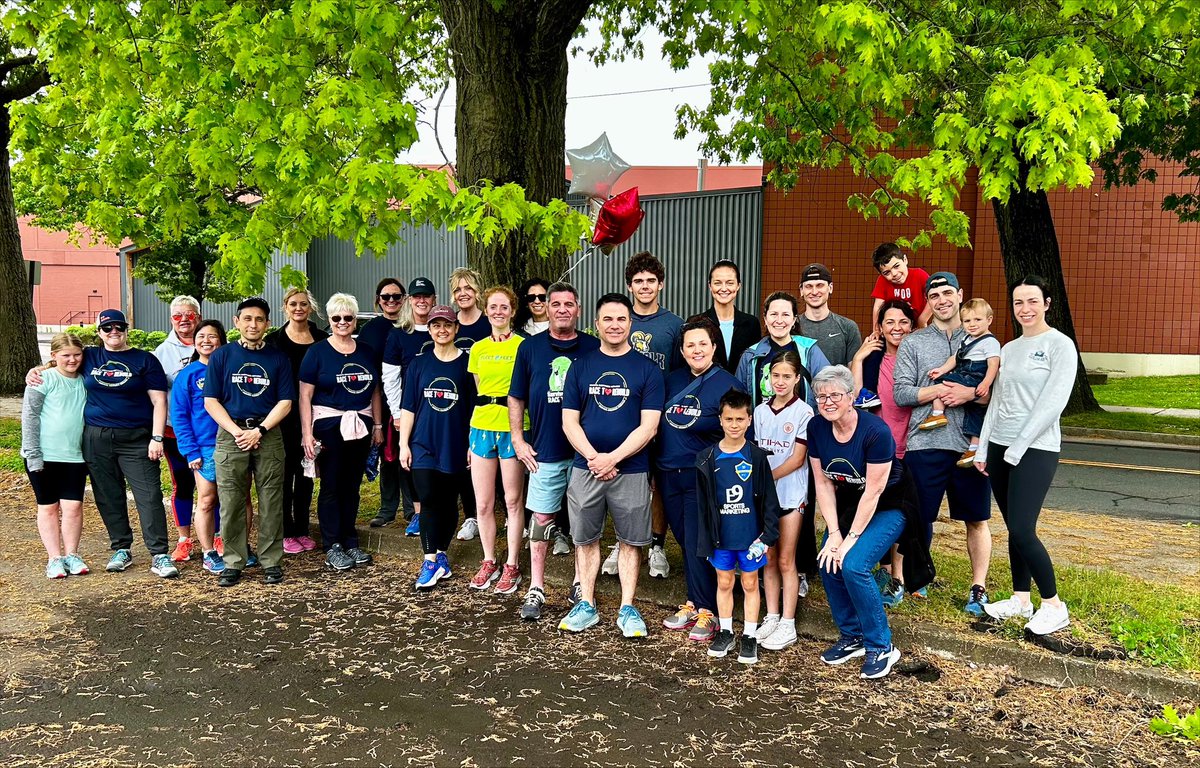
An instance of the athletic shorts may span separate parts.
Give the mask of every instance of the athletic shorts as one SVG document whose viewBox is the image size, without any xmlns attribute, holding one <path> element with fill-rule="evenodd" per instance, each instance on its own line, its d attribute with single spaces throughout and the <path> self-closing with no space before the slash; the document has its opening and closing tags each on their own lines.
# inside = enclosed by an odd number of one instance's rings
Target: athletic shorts
<svg viewBox="0 0 1200 768">
<path fill-rule="evenodd" d="M 646 546 L 652 542 L 649 481 L 647 473 L 618 474 L 613 480 L 603 481 L 595 479 L 589 470 L 572 467 L 567 493 L 568 507 L 572 537 L 577 546 L 590 544 L 599 540 L 603 532 L 606 513 L 611 516 L 618 541 L 632 546 Z"/>
<path fill-rule="evenodd" d="M 530 473 L 526 501 L 526 508 L 533 513 L 548 515 L 555 514 L 561 509 L 572 465 L 572 458 L 556 462 L 539 462 L 537 472 Z"/>
<path fill-rule="evenodd" d="M 496 431 L 471 428 L 469 436 L 470 451 L 481 458 L 490 459 L 494 458 L 505 459 L 512 459 L 516 456 L 510 433 L 505 431 Z"/>
<path fill-rule="evenodd" d="M 28 471 L 28 462 L 25 462 L 26 471 L 38 505 L 53 505 L 65 500 L 82 501 L 86 483 L 87 473 L 86 464 L 82 462 L 74 463 L 46 461 L 42 470 L 35 472 Z"/>
<path fill-rule="evenodd" d="M 202 464 L 199 470 L 200 476 L 209 482 L 216 483 L 216 466 L 214 458 L 215 448 L 215 444 L 212 446 L 202 446 L 200 450 L 201 452 Z"/>
<path fill-rule="evenodd" d="M 735 566 L 744 573 L 755 572 L 764 567 L 768 561 L 765 554 L 757 559 L 750 557 L 748 550 L 738 550 L 716 549 L 708 559 L 713 566 L 715 570 L 727 572 L 734 570 Z"/>
<path fill-rule="evenodd" d="M 929 525 L 937 519 L 943 497 L 947 497 L 950 519 L 965 522 L 981 522 L 991 518 L 991 499 L 989 479 L 973 467 L 959 468 L 956 464 L 961 455 L 958 451 L 935 449 L 918 450 L 908 450 L 903 461 L 913 476 L 917 491 L 923 520 Z"/>
</svg>

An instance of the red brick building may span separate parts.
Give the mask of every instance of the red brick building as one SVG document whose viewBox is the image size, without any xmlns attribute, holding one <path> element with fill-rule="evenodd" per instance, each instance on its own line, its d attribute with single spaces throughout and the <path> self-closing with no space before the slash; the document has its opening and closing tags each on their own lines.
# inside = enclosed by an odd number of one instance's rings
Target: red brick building
<svg viewBox="0 0 1200 768">
<path fill-rule="evenodd" d="M 41 284 L 34 288 L 33 301 L 38 326 L 61 326 L 83 322 L 92 322 L 100 310 L 121 305 L 121 279 L 117 249 L 103 244 L 92 246 L 84 236 L 77 246 L 70 243 L 67 233 L 49 231 L 31 225 L 26 217 L 18 221 L 24 259 L 42 262 Z"/>
</svg>

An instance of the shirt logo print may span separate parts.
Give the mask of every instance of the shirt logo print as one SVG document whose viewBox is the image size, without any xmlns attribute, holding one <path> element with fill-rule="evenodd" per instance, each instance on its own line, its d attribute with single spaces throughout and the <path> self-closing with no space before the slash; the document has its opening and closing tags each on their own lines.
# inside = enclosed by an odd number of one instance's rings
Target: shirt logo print
<svg viewBox="0 0 1200 768">
<path fill-rule="evenodd" d="M 131 380 L 134 374 L 125 363 L 117 360 L 109 360 L 91 370 L 89 374 L 99 385 L 110 388 L 118 388 L 123 386 Z"/>
<path fill-rule="evenodd" d="M 599 376 L 594 383 L 588 386 L 588 393 L 594 400 L 597 406 L 607 412 L 614 412 L 620 410 L 625 404 L 632 393 L 626 380 L 620 373 L 612 371 L 606 371 Z"/>
<path fill-rule="evenodd" d="M 374 382 L 374 376 L 361 364 L 351 362 L 343 365 L 341 371 L 335 375 L 335 381 L 351 394 L 359 394 L 368 390 Z"/>
<path fill-rule="evenodd" d="M 695 395 L 689 394 L 677 403 L 669 405 L 665 410 L 665 418 L 668 425 L 676 429 L 686 429 L 694 425 L 703 414 L 699 399 Z"/>
<path fill-rule="evenodd" d="M 271 379 L 266 370 L 259 363 L 247 362 L 242 364 L 239 370 L 231 375 L 231 382 L 238 390 L 243 395 L 254 398 L 261 396 L 271 387 Z"/>
<path fill-rule="evenodd" d="M 451 379 L 446 377 L 436 377 L 423 390 L 423 396 L 427 403 L 433 410 L 444 413 L 454 408 L 459 399 L 456 383 Z"/>
</svg>

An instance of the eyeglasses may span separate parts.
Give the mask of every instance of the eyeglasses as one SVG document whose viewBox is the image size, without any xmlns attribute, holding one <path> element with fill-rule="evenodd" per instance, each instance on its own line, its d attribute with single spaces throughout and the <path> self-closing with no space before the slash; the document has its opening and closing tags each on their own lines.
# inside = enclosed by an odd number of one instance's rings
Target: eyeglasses
<svg viewBox="0 0 1200 768">
<path fill-rule="evenodd" d="M 174 314 L 171 316 L 172 320 L 177 322 L 186 321 L 194 321 L 200 318 L 196 312 L 186 312 L 184 313 Z"/>
<path fill-rule="evenodd" d="M 350 315 L 348 316 L 331 316 L 330 319 L 331 323 L 336 324 L 347 324 L 355 322 L 355 316 Z"/>
<path fill-rule="evenodd" d="M 381 303 L 391 302 L 390 303 L 402 302 L 405 298 L 405 294 L 379 294 L 379 299 Z"/>
<path fill-rule="evenodd" d="M 128 325 L 116 323 L 110 323 L 99 326 L 99 330 L 104 333 L 110 333 L 114 331 L 124 333 L 128 330 Z"/>
<path fill-rule="evenodd" d="M 528 294 L 524 297 L 529 303 L 540 302 L 545 302 L 547 298 L 547 294 L 541 293 L 543 294 Z"/>
<path fill-rule="evenodd" d="M 848 393 L 838 392 L 827 394 L 820 394 L 816 395 L 815 399 L 817 403 L 824 403 L 826 402 L 839 403 L 846 397 Z"/>
</svg>

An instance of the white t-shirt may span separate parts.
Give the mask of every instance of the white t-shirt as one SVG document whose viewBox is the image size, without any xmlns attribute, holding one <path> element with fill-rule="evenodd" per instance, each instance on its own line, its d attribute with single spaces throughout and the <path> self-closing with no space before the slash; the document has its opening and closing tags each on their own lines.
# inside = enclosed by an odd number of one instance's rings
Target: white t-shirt
<svg viewBox="0 0 1200 768">
<path fill-rule="evenodd" d="M 775 469 L 791 456 L 797 441 L 806 445 L 807 426 L 814 414 L 812 408 L 801 398 L 797 398 L 777 413 L 771 408 L 770 401 L 765 401 L 755 408 L 753 420 L 755 438 L 758 445 L 768 453 L 770 466 Z M 776 481 L 777 494 L 781 508 L 789 510 L 799 508 L 807 501 L 809 474 L 807 464 Z"/>
<path fill-rule="evenodd" d="M 1001 346 L 998 340 L 990 334 L 987 334 L 969 348 L 964 355 L 964 359 L 971 361 L 985 361 L 991 358 L 1001 356 Z M 963 347 L 972 342 L 972 339 L 968 338 L 964 340 Z"/>
</svg>

